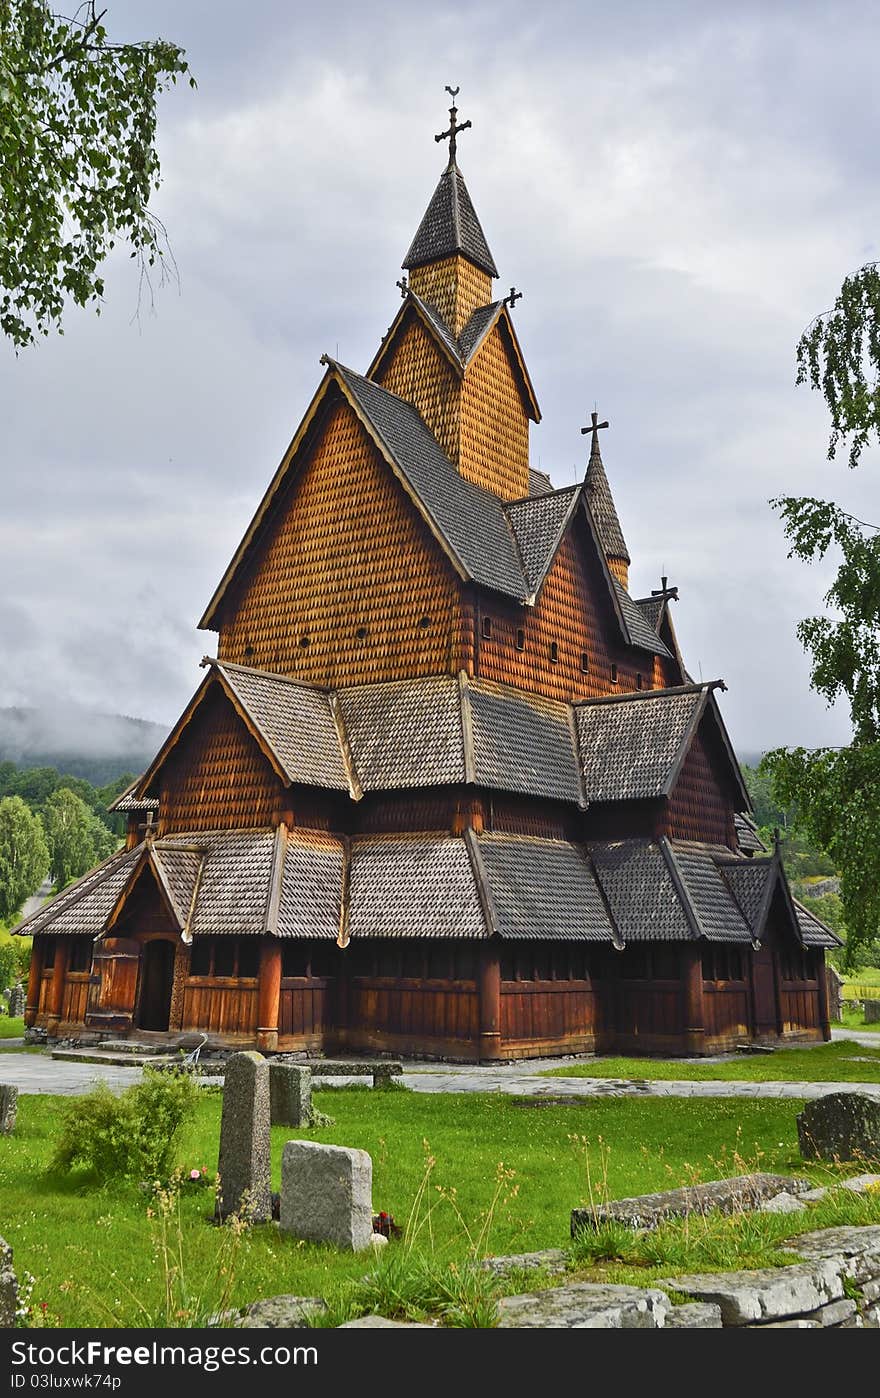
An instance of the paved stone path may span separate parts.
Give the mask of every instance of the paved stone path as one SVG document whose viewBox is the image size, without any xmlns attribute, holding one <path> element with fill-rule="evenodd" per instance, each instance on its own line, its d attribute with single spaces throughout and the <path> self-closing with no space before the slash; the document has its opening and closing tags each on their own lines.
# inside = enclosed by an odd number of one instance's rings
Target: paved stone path
<svg viewBox="0 0 880 1398">
<path fill-rule="evenodd" d="M 404 1085 L 422 1093 L 457 1092 L 490 1092 L 511 1095 L 569 1099 L 613 1096 L 776 1099 L 808 1099 L 834 1092 L 858 1091 L 880 1098 L 880 1083 L 696 1081 L 655 1081 L 578 1077 L 545 1078 L 537 1075 L 548 1068 L 563 1067 L 573 1060 L 546 1059 L 499 1065 L 409 1063 L 402 1079 Z M 140 1069 L 54 1060 L 41 1054 L 1 1053 L 0 1058 L 0 1083 L 14 1083 L 22 1093 L 76 1095 L 85 1092 L 100 1078 L 116 1090 L 136 1081 Z M 359 1082 L 359 1079 L 333 1079 L 339 1082 Z"/>
</svg>

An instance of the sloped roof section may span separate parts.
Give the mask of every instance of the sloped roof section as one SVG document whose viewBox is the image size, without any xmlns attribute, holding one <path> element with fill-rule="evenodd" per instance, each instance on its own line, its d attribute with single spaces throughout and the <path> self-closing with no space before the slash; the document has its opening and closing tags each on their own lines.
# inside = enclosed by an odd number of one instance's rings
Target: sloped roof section
<svg viewBox="0 0 880 1398">
<path fill-rule="evenodd" d="M 738 845 L 742 851 L 752 853 L 767 853 L 767 848 L 761 840 L 754 820 L 746 812 L 739 812 L 734 814 L 734 821 Z"/>
<path fill-rule="evenodd" d="M 629 563 L 630 558 L 598 446 L 598 434 L 594 434 L 593 444 L 585 478 L 585 494 L 588 506 L 595 522 L 600 541 L 607 557 L 621 559 Z"/>
<path fill-rule="evenodd" d="M 339 740 L 328 692 L 273 674 L 223 662 L 214 662 L 216 670 L 258 728 L 282 766 L 289 783 L 298 783 L 348 791 L 349 779 L 340 750 Z"/>
<path fill-rule="evenodd" d="M 418 504 L 427 515 L 429 523 L 465 577 L 523 603 L 528 594 L 511 529 L 500 498 L 462 477 L 411 404 L 341 365 L 328 361 L 338 374 Z"/>
<path fill-rule="evenodd" d="M 763 930 L 763 923 L 776 882 L 778 871 L 774 860 L 744 859 L 723 863 L 721 867 L 722 876 L 733 893 L 755 939 L 759 939 Z"/>
<path fill-rule="evenodd" d="M 668 658 L 673 658 L 671 653 L 644 615 L 641 608 L 632 598 L 616 577 L 611 577 L 623 618 L 629 642 L 633 647 Z"/>
<path fill-rule="evenodd" d="M 529 493 L 531 497 L 534 497 L 553 493 L 554 489 L 549 473 L 529 467 Z"/>
<path fill-rule="evenodd" d="M 832 947 L 842 945 L 842 940 L 833 930 L 823 923 L 810 912 L 797 900 L 793 899 L 801 939 L 805 947 Z"/>
<path fill-rule="evenodd" d="M 489 934 L 466 841 L 443 832 L 412 835 L 384 835 L 352 841 L 348 925 L 351 940 L 376 937 L 437 938 L 486 938 Z"/>
<path fill-rule="evenodd" d="M 205 849 L 204 867 L 190 924 L 191 935 L 262 934 L 267 930 L 267 917 L 271 892 L 276 834 L 270 829 L 202 832 L 165 836 L 162 841 L 163 855 L 166 851 L 197 844 Z"/>
<path fill-rule="evenodd" d="M 343 879 L 344 851 L 342 841 L 328 834 L 295 829 L 287 832 L 277 922 L 277 935 L 283 938 L 336 939 L 339 933 Z"/>
<path fill-rule="evenodd" d="M 486 681 L 472 680 L 463 689 L 463 700 L 470 710 L 464 721 L 470 724 L 473 744 L 473 781 L 482 786 L 582 804 L 581 784 L 567 705 Z"/>
<path fill-rule="evenodd" d="M 489 331 L 502 311 L 504 302 L 493 302 L 474 310 L 469 320 L 461 332 L 458 343 L 460 356 L 463 364 L 467 365 L 480 347 Z"/>
<path fill-rule="evenodd" d="M 339 706 L 354 767 L 362 790 L 390 790 L 413 787 L 463 783 L 466 777 L 458 679 L 450 675 L 361 686 L 338 691 Z"/>
<path fill-rule="evenodd" d="M 640 800 L 667 796 L 672 788 L 684 755 L 694 735 L 706 702 L 706 689 L 698 687 L 682 692 L 643 691 L 629 700 L 624 697 L 583 702 L 573 705 L 584 781 L 584 797 L 589 802 Z"/>
<path fill-rule="evenodd" d="M 662 595 L 633 599 L 634 605 L 638 608 L 647 624 L 658 634 L 665 610 L 666 598 Z"/>
<path fill-rule="evenodd" d="M 15 935 L 31 936 L 51 929 L 52 935 L 82 935 L 97 936 L 102 930 L 109 915 L 142 856 L 144 848 L 142 844 L 133 849 L 117 852 L 63 891 L 13 929 Z"/>
<path fill-rule="evenodd" d="M 505 511 L 514 533 L 531 595 L 536 594 L 551 564 L 578 502 L 581 486 L 577 485 L 562 490 L 548 492 L 508 504 Z"/>
<path fill-rule="evenodd" d="M 456 164 L 451 162 L 441 177 L 402 265 L 406 270 L 460 253 L 492 277 L 498 277 L 497 269 L 462 175 Z"/>
<path fill-rule="evenodd" d="M 194 844 L 186 847 L 178 845 L 166 845 L 159 840 L 151 847 L 150 858 L 175 914 L 180 930 L 188 930 L 196 892 L 205 860 L 205 849 Z"/>
<path fill-rule="evenodd" d="M 703 936 L 710 941 L 751 943 L 751 930 L 709 850 L 697 845 L 676 843 L 672 848 L 672 853 L 684 882 L 685 888 Z"/>
<path fill-rule="evenodd" d="M 484 870 L 498 935 L 507 940 L 527 939 L 593 941 L 613 941 L 613 930 L 585 849 L 570 842 L 485 833 L 477 837 L 480 859 Z"/>
<path fill-rule="evenodd" d="M 594 843 L 588 846 L 595 871 L 620 937 L 624 941 L 691 941 L 698 935 L 691 910 L 687 906 L 660 843 L 646 840 Z"/>
</svg>

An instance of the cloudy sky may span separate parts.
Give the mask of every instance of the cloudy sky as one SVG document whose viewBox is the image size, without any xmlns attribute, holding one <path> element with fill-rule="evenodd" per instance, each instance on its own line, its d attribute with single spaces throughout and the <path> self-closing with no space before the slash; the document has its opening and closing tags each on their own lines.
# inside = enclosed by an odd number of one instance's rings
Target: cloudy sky
<svg viewBox="0 0 880 1398">
<path fill-rule="evenodd" d="M 846 741 L 847 720 L 809 692 L 807 662 L 793 633 L 798 618 L 818 610 L 831 573 L 789 561 L 769 497 L 783 492 L 835 497 L 864 518 L 880 519 L 876 451 L 855 474 L 826 459 L 827 422 L 820 397 L 794 385 L 794 348 L 802 327 L 831 303 L 846 271 L 880 256 L 880 88 L 876 82 L 880 13 L 874 3 L 683 3 L 505 2 L 304 4 L 302 0 L 109 0 L 108 23 L 114 37 L 171 37 L 185 47 L 200 86 L 164 98 L 159 129 L 165 183 L 155 206 L 168 227 L 181 279 L 140 310 L 134 267 L 122 256 L 109 266 L 104 313 L 71 312 L 63 335 L 18 356 L 0 346 L 0 704 L 40 704 L 60 692 L 68 703 L 172 722 L 200 678 L 197 661 L 216 641 L 194 627 L 317 385 L 324 350 L 362 371 L 397 309 L 399 265 L 443 166 L 432 135 L 446 126 L 446 83 L 461 85 L 460 114 L 474 123 L 459 143 L 460 163 L 506 287 L 514 281 L 525 293 L 514 314 L 545 417 L 532 434 L 532 458 L 564 486 L 585 463 L 580 427 L 595 402 L 612 423 L 602 448 L 633 559 L 632 591 L 645 594 L 665 570 L 682 591 L 675 622 L 692 673 L 727 679 L 724 713 L 740 748 Z"/>
</svg>

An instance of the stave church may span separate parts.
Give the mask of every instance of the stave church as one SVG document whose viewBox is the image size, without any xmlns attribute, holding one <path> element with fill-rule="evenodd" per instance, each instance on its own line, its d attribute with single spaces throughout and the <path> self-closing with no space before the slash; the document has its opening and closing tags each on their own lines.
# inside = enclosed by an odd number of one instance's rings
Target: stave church
<svg viewBox="0 0 880 1398">
<path fill-rule="evenodd" d="M 452 93 L 447 162 L 406 255 L 398 309 L 365 374 L 325 356 L 318 388 L 198 625 L 218 638 L 195 693 L 149 768 L 114 805 L 129 822 L 125 845 L 16 929 L 34 939 L 25 1021 L 53 1038 L 102 1034 L 168 1044 L 199 1031 L 214 1045 L 316 1053 L 327 1050 L 488 1061 L 587 1052 L 702 1054 L 737 1045 L 830 1037 L 824 955 L 838 939 L 792 897 L 779 852 L 762 845 L 718 703 L 722 682 L 695 682 L 686 670 L 671 618 L 678 591 L 667 584 L 633 596 L 628 549 L 601 453 L 598 414 L 586 429 L 584 479 L 562 490 L 530 466 L 529 431 L 541 414 L 515 325 L 517 292 L 496 300 L 497 267 L 457 161 L 458 113 Z"/>
</svg>

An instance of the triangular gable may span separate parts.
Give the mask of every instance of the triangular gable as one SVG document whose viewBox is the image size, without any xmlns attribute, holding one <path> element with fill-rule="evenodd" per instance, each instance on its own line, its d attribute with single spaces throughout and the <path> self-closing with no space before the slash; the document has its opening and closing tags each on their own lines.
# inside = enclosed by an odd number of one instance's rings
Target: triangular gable
<svg viewBox="0 0 880 1398">
<path fill-rule="evenodd" d="M 102 935 L 112 934 L 114 930 L 124 918 L 131 902 L 144 891 L 144 886 L 149 880 L 149 886 L 172 925 L 178 932 L 182 932 L 187 922 L 189 908 L 183 916 L 170 895 L 165 877 L 160 873 L 158 864 L 153 860 L 151 846 L 148 842 L 144 847 L 140 859 L 117 897 L 106 919 Z"/>
<path fill-rule="evenodd" d="M 131 850 L 118 851 L 70 885 L 13 929 L 13 935 L 33 936 L 42 933 L 98 936 L 103 929 L 108 914 L 113 907 L 120 891 L 127 883 L 144 850 L 142 843 Z"/>
<path fill-rule="evenodd" d="M 710 690 L 708 685 L 664 690 L 642 691 L 583 701 L 573 705 L 584 781 L 584 793 L 588 802 L 608 802 L 656 799 L 670 796 L 708 704 Z"/>
</svg>

